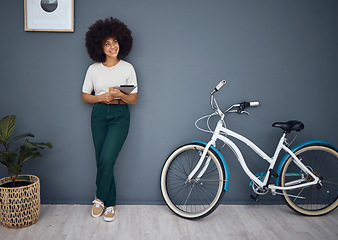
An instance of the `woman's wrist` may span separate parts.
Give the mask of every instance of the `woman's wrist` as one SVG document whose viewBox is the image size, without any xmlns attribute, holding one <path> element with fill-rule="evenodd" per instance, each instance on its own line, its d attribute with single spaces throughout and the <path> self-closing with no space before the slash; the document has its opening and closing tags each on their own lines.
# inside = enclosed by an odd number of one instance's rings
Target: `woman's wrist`
<svg viewBox="0 0 338 240">
<path fill-rule="evenodd" d="M 102 96 L 103 95 L 96 95 L 96 98 L 97 102 L 101 103 L 105 101 L 104 100 Z"/>
<path fill-rule="evenodd" d="M 121 100 L 123 100 L 125 103 L 130 104 L 136 104 L 137 100 L 137 94 L 127 94 L 121 93 L 121 95 L 119 96 Z"/>
<path fill-rule="evenodd" d="M 116 97 L 121 99 L 126 95 L 120 91 L 119 91 L 116 96 Z"/>
</svg>

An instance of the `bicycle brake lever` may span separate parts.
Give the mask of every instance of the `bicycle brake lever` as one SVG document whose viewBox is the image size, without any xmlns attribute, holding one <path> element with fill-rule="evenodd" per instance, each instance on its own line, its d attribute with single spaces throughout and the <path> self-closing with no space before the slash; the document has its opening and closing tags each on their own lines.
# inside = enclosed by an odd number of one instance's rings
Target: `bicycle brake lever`
<svg viewBox="0 0 338 240">
<path fill-rule="evenodd" d="M 244 114 L 250 115 L 249 112 L 245 111 L 242 111 L 239 113 Z"/>
</svg>

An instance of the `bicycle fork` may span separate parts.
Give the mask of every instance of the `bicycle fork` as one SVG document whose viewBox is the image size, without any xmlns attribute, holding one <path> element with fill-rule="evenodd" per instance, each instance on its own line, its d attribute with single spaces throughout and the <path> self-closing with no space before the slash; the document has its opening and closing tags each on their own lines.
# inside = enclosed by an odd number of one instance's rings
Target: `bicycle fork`
<svg viewBox="0 0 338 240">
<path fill-rule="evenodd" d="M 191 182 L 191 181 L 193 177 L 198 171 L 201 167 L 203 163 L 205 158 L 206 158 L 208 150 L 211 145 L 213 145 L 213 143 L 211 140 L 206 146 L 202 154 L 200 154 L 200 159 L 199 161 L 193 170 L 189 175 L 186 181 L 187 182 Z M 203 175 L 207 169 L 211 160 L 211 158 L 212 157 L 208 156 L 203 167 L 197 176 L 195 181 L 197 182 Z"/>
</svg>

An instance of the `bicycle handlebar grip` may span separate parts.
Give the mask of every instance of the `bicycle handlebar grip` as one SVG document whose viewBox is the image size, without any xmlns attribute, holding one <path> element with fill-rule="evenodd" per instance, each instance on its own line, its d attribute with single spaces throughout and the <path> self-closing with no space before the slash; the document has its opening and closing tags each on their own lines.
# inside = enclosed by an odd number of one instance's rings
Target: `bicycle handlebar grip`
<svg viewBox="0 0 338 240">
<path fill-rule="evenodd" d="M 212 95 L 216 92 L 220 90 L 226 83 L 226 80 L 222 80 L 211 92 L 210 94 Z"/>
<path fill-rule="evenodd" d="M 250 107 L 256 107 L 260 105 L 260 103 L 258 102 L 250 102 Z"/>
<path fill-rule="evenodd" d="M 218 92 L 226 83 L 226 80 L 222 80 L 215 88 Z"/>
</svg>

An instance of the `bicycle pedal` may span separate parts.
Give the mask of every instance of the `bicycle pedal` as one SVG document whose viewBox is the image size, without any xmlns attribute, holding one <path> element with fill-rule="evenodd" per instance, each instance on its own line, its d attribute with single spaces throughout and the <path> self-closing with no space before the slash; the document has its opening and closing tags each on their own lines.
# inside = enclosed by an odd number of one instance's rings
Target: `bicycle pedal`
<svg viewBox="0 0 338 240">
<path fill-rule="evenodd" d="M 250 195 L 250 198 L 257 202 L 259 202 L 259 196 L 258 195 L 254 196 L 255 195 Z"/>
</svg>

